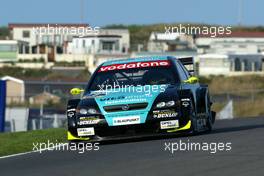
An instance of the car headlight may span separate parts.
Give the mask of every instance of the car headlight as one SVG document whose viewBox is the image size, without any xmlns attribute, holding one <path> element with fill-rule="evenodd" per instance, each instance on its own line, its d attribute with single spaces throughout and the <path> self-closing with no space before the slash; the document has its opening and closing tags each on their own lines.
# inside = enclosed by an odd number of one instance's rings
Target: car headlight
<svg viewBox="0 0 264 176">
<path fill-rule="evenodd" d="M 166 102 L 160 102 L 156 104 L 156 108 L 170 107 L 174 106 L 176 104 L 175 101 L 170 101 Z"/>
<path fill-rule="evenodd" d="M 175 101 L 168 101 L 166 104 L 167 107 L 171 107 L 175 105 Z"/>
<path fill-rule="evenodd" d="M 84 115 L 88 113 L 89 112 L 85 109 L 80 109 L 79 113 Z"/>
<path fill-rule="evenodd" d="M 97 112 L 95 109 L 91 108 L 89 108 L 88 111 L 89 114 L 96 114 Z"/>
<path fill-rule="evenodd" d="M 159 108 L 165 107 L 166 105 L 166 103 L 164 102 L 161 102 L 157 103 L 156 107 Z"/>
<path fill-rule="evenodd" d="M 79 111 L 79 113 L 83 115 L 90 114 L 96 114 L 97 113 L 96 109 L 92 108 L 87 109 L 81 108 Z"/>
</svg>

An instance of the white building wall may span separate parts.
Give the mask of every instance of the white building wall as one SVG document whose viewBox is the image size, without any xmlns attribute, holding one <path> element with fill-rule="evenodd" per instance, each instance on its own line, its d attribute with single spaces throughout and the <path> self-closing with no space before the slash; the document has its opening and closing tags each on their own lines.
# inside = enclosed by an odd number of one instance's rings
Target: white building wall
<svg viewBox="0 0 264 176">
<path fill-rule="evenodd" d="M 216 75 L 228 75 L 230 72 L 230 62 L 227 55 L 221 55 L 212 54 L 208 55 L 202 55 L 198 56 L 199 64 L 199 75 L 203 76 Z"/>
<path fill-rule="evenodd" d="M 247 54 L 256 54 L 262 52 L 264 52 L 264 38 L 197 38 L 196 40 L 196 44 L 198 47 L 198 53 L 202 54 L 203 53 L 228 53 Z M 206 46 L 210 48 L 202 48 Z"/>
<path fill-rule="evenodd" d="M 69 42 L 68 48 L 67 50 L 69 54 L 107 54 L 111 53 L 115 54 L 122 53 L 122 47 L 126 47 L 121 44 L 122 43 L 122 39 L 120 38 L 113 38 L 105 37 L 107 38 L 89 37 L 85 37 L 81 38 L 73 38 L 73 40 L 70 44 Z M 102 41 L 116 41 L 118 42 L 119 48 L 115 48 L 110 52 L 107 50 L 103 50 L 101 45 L 102 43 Z"/>
<path fill-rule="evenodd" d="M 209 45 L 214 42 L 247 42 L 245 43 L 252 42 L 263 42 L 264 44 L 264 38 L 241 38 L 243 37 L 237 38 L 214 38 L 210 37 L 206 38 L 200 37 L 202 38 L 197 38 L 196 40 L 196 44 L 199 45 Z"/>
<path fill-rule="evenodd" d="M 68 48 L 70 53 L 77 54 L 89 54 L 97 52 L 99 49 L 99 39 L 97 38 L 74 38 L 71 44 Z"/>
<path fill-rule="evenodd" d="M 31 46 L 36 45 L 36 36 L 33 31 L 33 28 L 28 28 L 30 27 L 24 28 L 20 27 L 18 28 L 13 28 L 13 39 L 15 40 L 19 40 L 29 42 L 30 47 Z M 24 38 L 23 35 L 23 31 L 29 31 L 30 33 L 30 34 L 29 38 Z"/>
<path fill-rule="evenodd" d="M 258 53 L 259 47 L 254 43 L 226 43 L 220 42 L 222 43 L 212 43 L 211 47 L 211 51 L 217 53 L 223 53 L 221 54 L 228 53 L 232 53 L 249 54 L 253 54 Z"/>
<path fill-rule="evenodd" d="M 58 42 L 59 44 L 63 44 L 63 42 L 68 41 L 72 39 L 72 35 L 69 33 L 54 33 L 50 32 L 45 33 L 43 30 L 43 33 L 39 33 L 39 27 L 14 27 L 12 31 L 13 39 L 15 40 L 19 40 L 29 42 L 29 45 L 32 46 L 44 43 L 45 38 L 48 38 L 48 42 L 50 43 L 54 43 L 56 40 L 56 36 L 58 36 Z M 30 34 L 29 38 L 23 37 L 23 31 L 29 31 L 30 33 Z M 72 28 L 68 27 L 69 31 Z"/>
</svg>

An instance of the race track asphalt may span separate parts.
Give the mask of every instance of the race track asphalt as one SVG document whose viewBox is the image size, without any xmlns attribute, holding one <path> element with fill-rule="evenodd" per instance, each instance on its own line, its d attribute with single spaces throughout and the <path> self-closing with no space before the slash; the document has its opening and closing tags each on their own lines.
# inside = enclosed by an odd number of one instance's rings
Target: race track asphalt
<svg viewBox="0 0 264 176">
<path fill-rule="evenodd" d="M 0 159 L 0 175 L 5 176 L 98 176 L 110 175 L 117 176 L 149 176 L 162 175 L 209 176 L 217 175 L 222 176 L 264 176 L 264 118 L 258 118 L 250 118 L 216 121 L 213 133 L 207 134 L 203 134 L 195 136 L 179 136 L 174 138 L 162 139 L 161 138 L 129 141 L 124 141 L 113 144 L 101 145 L 99 151 L 88 151 L 82 154 L 75 151 L 47 151 L 43 153 L 33 153 L 7 158 Z M 210 151 L 176 151 L 177 144 L 179 146 L 180 142 L 187 144 L 194 143 L 204 145 L 209 144 L 212 146 Z M 229 142 L 232 149 L 227 151 L 222 146 L 214 154 L 214 143 L 224 143 L 225 146 Z M 174 152 L 165 147 L 174 145 Z"/>
</svg>

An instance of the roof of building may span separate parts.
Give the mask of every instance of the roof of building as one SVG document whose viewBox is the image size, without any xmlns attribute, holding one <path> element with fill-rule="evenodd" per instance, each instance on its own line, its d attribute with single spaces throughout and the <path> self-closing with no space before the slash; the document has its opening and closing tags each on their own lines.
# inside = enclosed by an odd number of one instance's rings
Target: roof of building
<svg viewBox="0 0 264 176">
<path fill-rule="evenodd" d="M 12 81 L 22 84 L 24 84 L 24 81 L 20 79 L 9 76 L 5 76 L 1 78 L 1 80 L 8 81 Z"/>
<path fill-rule="evenodd" d="M 39 78 L 35 77 L 37 78 L 32 77 L 28 78 L 17 78 L 9 76 L 5 76 L 1 78 L 0 79 L 1 80 L 3 80 L 8 81 L 8 80 L 23 84 L 52 84 L 56 85 L 63 84 L 70 84 L 68 85 L 75 84 L 83 84 L 87 83 L 88 79 L 88 76 L 86 81 L 82 78 L 68 77 L 52 78 L 42 78 L 44 79 Z"/>
<path fill-rule="evenodd" d="M 230 34 L 225 33 L 225 34 L 215 36 L 218 38 L 264 38 L 264 32 L 259 32 L 243 31 L 235 31 Z M 211 38 L 212 34 L 200 34 L 196 37 L 201 38 Z"/>
<path fill-rule="evenodd" d="M 15 45 L 19 42 L 16 40 L 0 40 L 0 44 L 15 44 Z"/>
<path fill-rule="evenodd" d="M 24 28 L 41 27 L 49 27 L 47 26 L 52 27 L 87 27 L 90 25 L 86 24 L 82 24 L 66 23 L 9 23 L 8 25 L 9 29 L 18 28 Z"/>
<path fill-rule="evenodd" d="M 76 39 L 89 38 L 122 38 L 122 36 L 118 35 L 114 35 L 108 34 L 110 35 L 94 35 L 80 36 L 76 36 L 72 37 L 75 39 L 78 38 Z"/>
</svg>

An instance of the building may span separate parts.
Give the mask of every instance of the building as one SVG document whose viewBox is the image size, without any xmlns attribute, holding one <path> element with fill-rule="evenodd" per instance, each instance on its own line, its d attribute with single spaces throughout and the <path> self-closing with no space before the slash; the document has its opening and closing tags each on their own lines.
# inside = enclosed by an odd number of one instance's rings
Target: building
<svg viewBox="0 0 264 176">
<path fill-rule="evenodd" d="M 130 37 L 128 29 L 99 29 L 98 27 L 92 28 L 86 24 L 27 24 L 11 23 L 9 26 L 10 33 L 12 40 L 12 44 L 11 48 L 7 40 L 3 42 L 2 53 L 1 50 L 1 41 L 0 44 L 0 61 L 8 61 L 8 63 L 1 63 L 0 66 L 12 66 L 13 63 L 16 67 L 31 68 L 46 68 L 48 69 L 55 66 L 68 65 L 68 63 L 73 63 L 73 65 L 79 65 L 74 63 L 81 63 L 82 67 L 87 67 L 91 70 L 98 66 L 97 64 L 108 58 L 117 58 L 129 56 L 130 42 Z"/>
<path fill-rule="evenodd" d="M 98 65 L 107 60 L 114 58 L 118 58 L 129 57 L 130 39 L 129 31 L 126 29 L 100 29 L 98 35 L 87 35 L 82 37 L 76 36 L 73 37 L 72 41 L 67 44 L 67 54 L 62 54 L 56 53 L 56 62 L 85 62 L 85 66 L 89 69 L 90 72 L 93 72 Z"/>
<path fill-rule="evenodd" d="M 7 104 L 14 103 L 24 103 L 25 97 L 25 85 L 23 80 L 19 79 L 9 76 L 5 76 L 0 79 L 6 81 L 6 86 L 7 84 L 6 91 L 6 100 Z"/>
<path fill-rule="evenodd" d="M 264 53 L 264 32 L 233 32 L 229 35 L 222 35 L 218 37 L 214 38 L 213 38 L 208 35 L 200 35 L 196 38 L 195 42 L 199 54 L 213 53 L 222 54 L 257 54 Z"/>
<path fill-rule="evenodd" d="M 117 35 L 106 35 L 108 36 L 102 35 L 98 35 L 96 36 L 86 36 L 81 38 L 77 37 L 74 37 L 72 43 L 69 44 L 68 51 L 71 54 L 110 54 L 125 53 L 126 51 L 125 49 L 123 50 L 120 42 L 121 38 L 121 36 Z"/>
<path fill-rule="evenodd" d="M 25 48 L 28 47 L 28 42 L 19 41 L 15 40 L 0 40 L 0 62 L 16 62 L 20 54 L 25 53 Z"/>
<path fill-rule="evenodd" d="M 129 30 L 113 29 L 101 29 L 98 35 L 89 35 L 81 37 L 77 36 L 73 37 L 73 41 L 68 44 L 68 48 L 67 53 L 70 54 L 127 54 L 130 46 L 129 34 Z"/>
<path fill-rule="evenodd" d="M 199 75 L 203 76 L 216 75 L 234 76 L 238 75 L 255 74 L 264 74 L 264 70 L 263 72 L 264 66 L 264 56 L 261 54 L 204 54 L 198 56 L 199 62 Z"/>
<path fill-rule="evenodd" d="M 121 37 L 119 43 L 120 41 L 120 48 L 119 46 L 121 52 L 127 54 L 129 52 L 130 48 L 130 34 L 128 29 L 100 29 L 99 34 L 105 36 L 111 35 L 115 36 L 119 36 Z"/>
<path fill-rule="evenodd" d="M 85 88 L 86 87 L 89 77 L 87 74 L 87 80 L 84 80 L 77 77 L 54 78 L 48 79 L 48 80 L 44 78 L 42 80 L 38 79 L 21 79 L 8 76 L 1 77 L 0 80 L 5 80 L 7 85 L 7 90 L 6 94 L 7 98 L 7 102 L 8 104 L 13 103 L 18 104 L 27 102 L 31 98 L 33 97 L 32 103 L 36 101 L 33 101 L 37 95 L 42 95 L 42 93 L 49 93 L 57 96 L 61 98 L 66 99 L 70 96 L 70 90 L 75 87 Z M 79 73 L 83 71 L 81 70 L 72 70 L 68 68 L 64 70 L 60 69 L 55 72 L 59 72 L 63 71 L 70 75 L 79 75 Z M 48 94 L 43 94 L 46 95 Z"/>
<path fill-rule="evenodd" d="M 194 47 L 193 38 L 194 37 L 183 34 L 177 33 L 168 33 L 170 34 L 156 32 L 152 32 L 149 39 L 148 44 L 148 51 L 151 52 L 171 52 L 181 50 L 186 50 L 193 49 Z"/>
<path fill-rule="evenodd" d="M 55 61 L 55 57 L 56 53 L 66 53 L 67 43 L 71 41 L 74 35 L 86 35 L 83 32 L 88 28 L 89 28 L 88 24 L 28 24 L 12 23 L 8 25 L 11 34 L 11 38 L 14 40 L 26 42 L 28 43 L 28 46 L 25 46 L 24 50 L 26 54 L 20 58 L 26 57 L 28 59 L 36 58 L 40 54 L 46 54 L 48 61 Z"/>
</svg>

